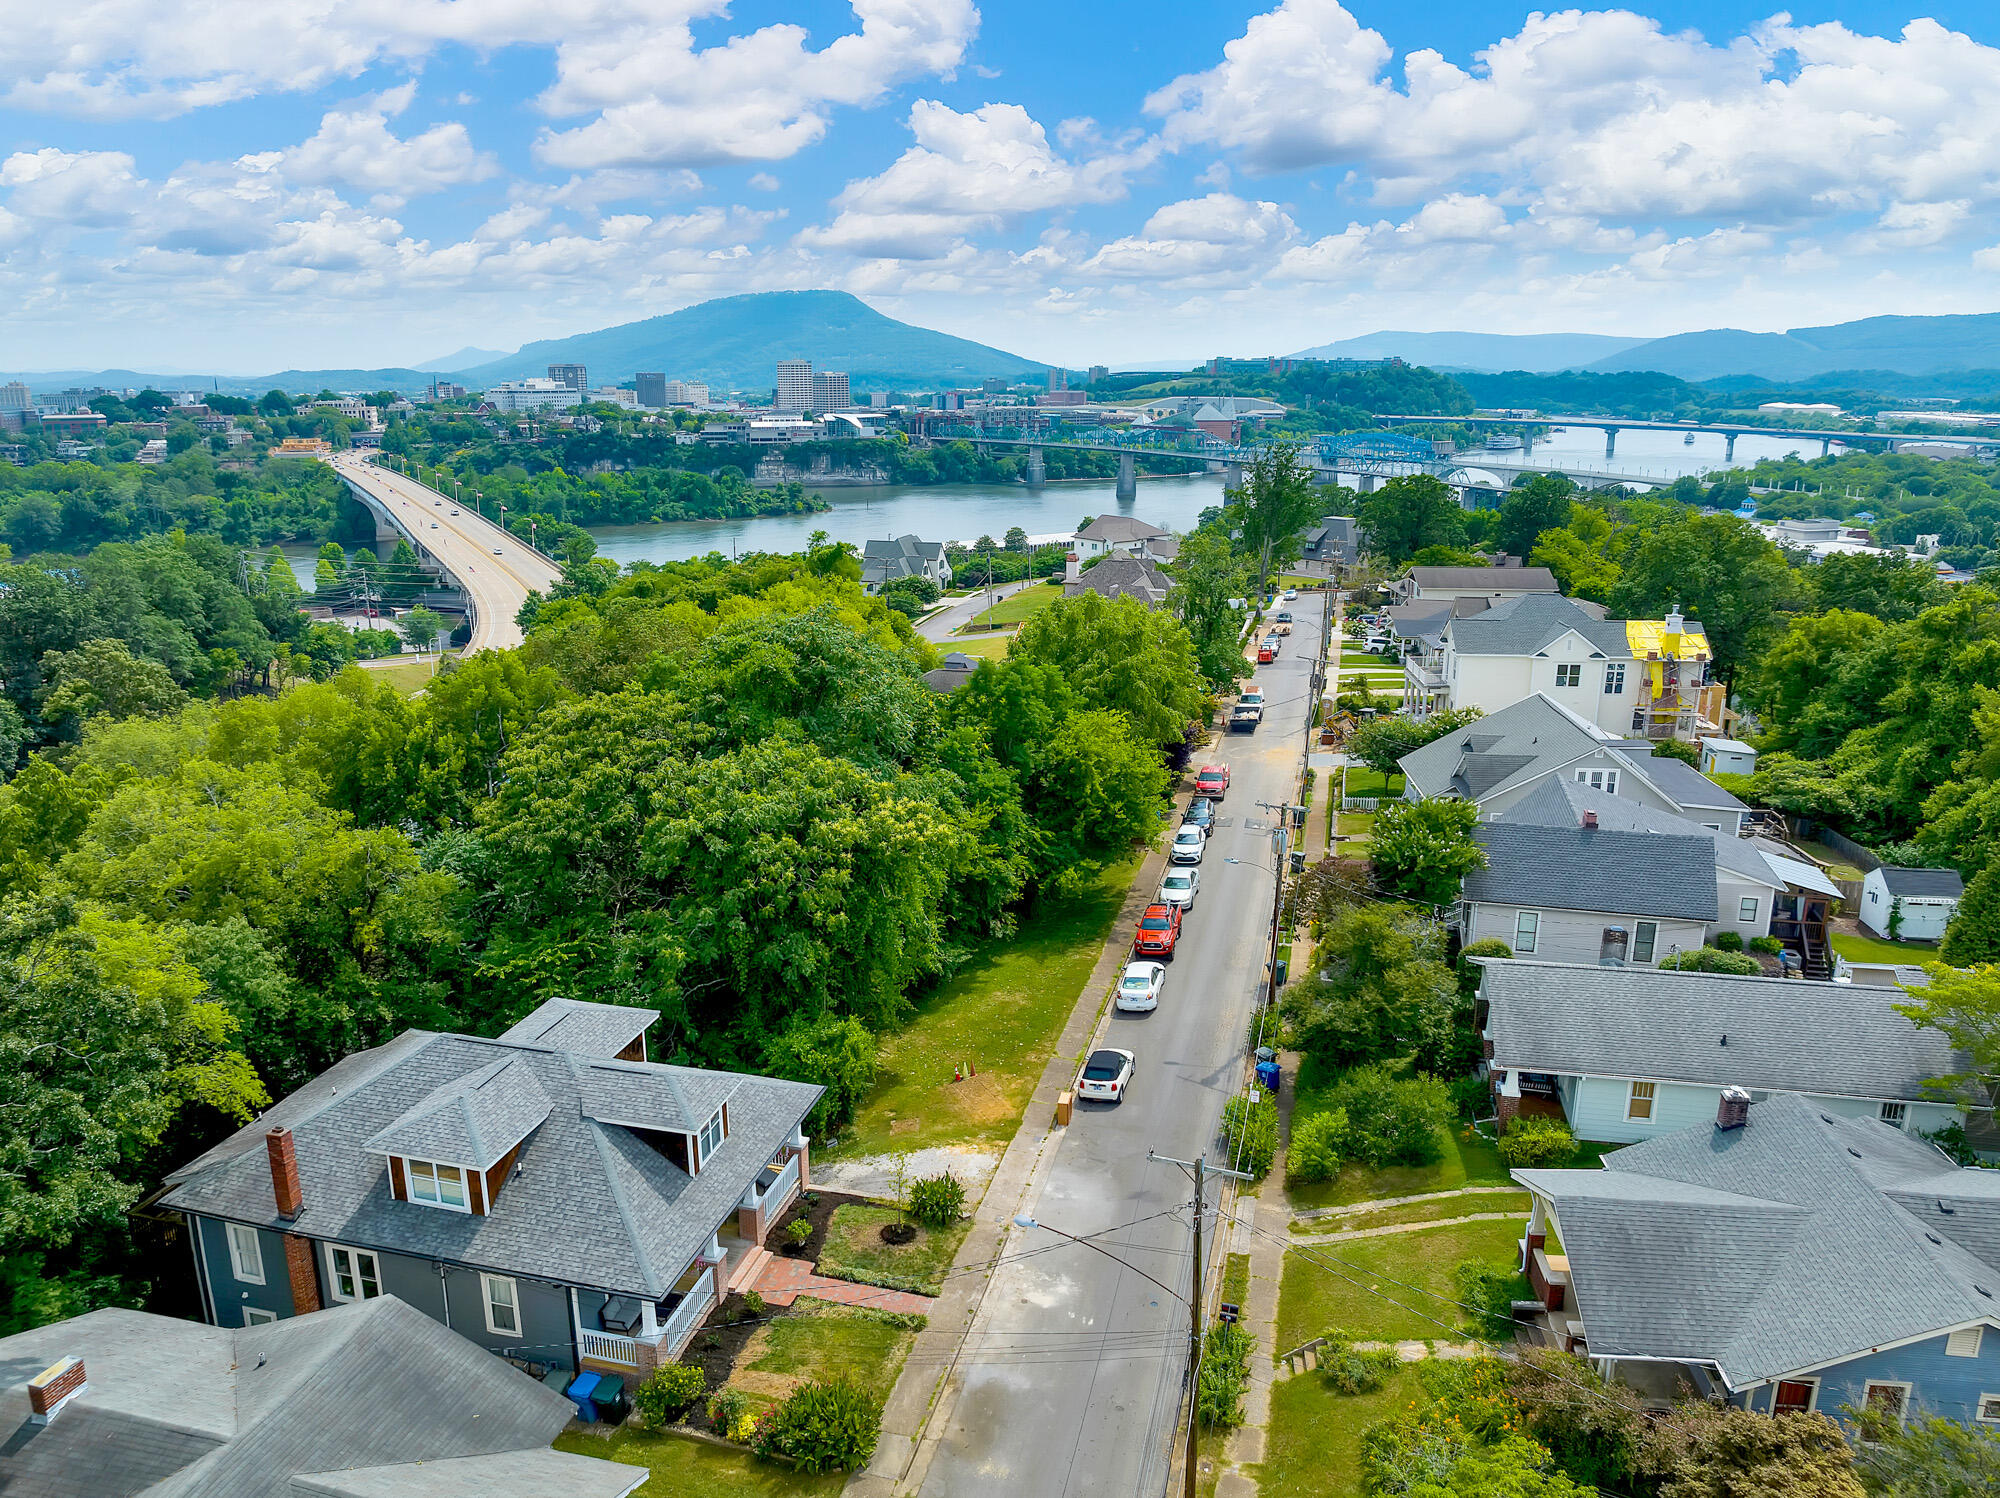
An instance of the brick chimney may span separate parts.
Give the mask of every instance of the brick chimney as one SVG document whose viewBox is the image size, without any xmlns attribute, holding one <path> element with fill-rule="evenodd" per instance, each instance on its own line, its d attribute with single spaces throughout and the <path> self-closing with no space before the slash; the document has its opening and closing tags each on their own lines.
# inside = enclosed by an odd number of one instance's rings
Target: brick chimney
<svg viewBox="0 0 2000 1498">
<path fill-rule="evenodd" d="M 1747 1125 L 1751 1103 L 1750 1094 L 1744 1089 L 1735 1085 L 1723 1088 L 1719 1098 L 1716 1126 L 1719 1131 L 1739 1130 Z"/>
<path fill-rule="evenodd" d="M 1598 826 L 1598 813 L 1594 810 L 1585 810 L 1582 814 L 1581 825 L 1584 830 L 1596 830 Z"/>
<path fill-rule="evenodd" d="M 1065 584 L 1079 582 L 1081 573 L 1081 564 L 1079 555 L 1074 550 L 1066 553 L 1064 579 Z"/>
<path fill-rule="evenodd" d="M 48 1425 L 69 1401 L 88 1389 L 84 1360 L 77 1357 L 64 1357 L 29 1381 L 28 1388 L 31 1410 L 31 1424 Z"/>
<path fill-rule="evenodd" d="M 278 1214 L 288 1221 L 297 1220 L 303 1209 L 303 1197 L 293 1135 L 287 1127 L 277 1126 L 267 1132 L 267 1149 L 274 1195 Z"/>
</svg>

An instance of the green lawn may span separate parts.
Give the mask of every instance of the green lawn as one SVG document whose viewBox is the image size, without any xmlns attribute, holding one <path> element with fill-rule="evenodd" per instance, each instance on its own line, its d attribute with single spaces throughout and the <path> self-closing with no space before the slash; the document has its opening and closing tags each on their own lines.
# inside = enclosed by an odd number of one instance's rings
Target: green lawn
<svg viewBox="0 0 2000 1498">
<path fill-rule="evenodd" d="M 1360 765 L 1349 765 L 1346 771 L 1346 795 L 1352 797 L 1394 797 L 1402 795 L 1404 788 L 1404 778 L 1400 773 L 1386 778 L 1379 772 Z"/>
<path fill-rule="evenodd" d="M 773 1318 L 754 1345 L 755 1355 L 745 1366 L 763 1373 L 795 1378 L 845 1379 L 862 1388 L 886 1392 L 894 1383 L 917 1333 L 908 1318 L 879 1315 L 863 1309 L 816 1301 L 801 1296 L 789 1313 Z"/>
<path fill-rule="evenodd" d="M 1363 812 L 1337 814 L 1337 830 L 1341 835 L 1366 837 L 1371 834 L 1376 814 Z"/>
<path fill-rule="evenodd" d="M 1295 1209 L 1307 1209 L 1452 1190 L 1465 1185 L 1508 1185 L 1508 1172 L 1492 1142 L 1460 1125 L 1440 1130 L 1441 1159 L 1429 1165 L 1392 1167 L 1376 1170 L 1357 1164 L 1346 1165 L 1333 1182 L 1288 1189 L 1288 1198 Z M 1312 1109 L 1309 1094 L 1301 1093 L 1295 1118 Z"/>
<path fill-rule="evenodd" d="M 565 1432 L 554 1439 L 557 1450 L 649 1468 L 652 1476 L 635 1491 L 635 1498 L 830 1498 L 844 1487 L 845 1473 L 806 1477 L 776 1463 L 767 1463 L 747 1453 L 703 1443 L 682 1436 L 625 1425 L 608 1437 Z"/>
<path fill-rule="evenodd" d="M 1531 1201 L 1527 1193 L 1478 1192 L 1473 1194 L 1449 1196 L 1374 1210 L 1360 1209 L 1340 1216 L 1295 1220 L 1291 1226 L 1294 1233 L 1317 1234 L 1375 1228 L 1410 1223 L 1443 1221 L 1478 1214 L 1510 1212 L 1525 1216 Z"/>
<path fill-rule="evenodd" d="M 1136 859 L 1107 868 L 1079 899 L 1041 903 L 1010 939 L 983 942 L 955 978 L 919 1003 L 912 1021 L 882 1041 L 876 1083 L 853 1123 L 841 1131 L 836 1157 L 873 1154 L 969 1141 L 1002 1141 L 1010 1137 L 1097 959 L 1136 870 Z M 954 1084 L 952 1071 L 961 1062 L 977 1067 L 978 1077 Z"/>
<path fill-rule="evenodd" d="M 1323 1245 L 1287 1252 L 1282 1282 L 1274 1354 L 1279 1354 L 1333 1328 L 1344 1330 L 1363 1340 L 1454 1340 L 1466 1335 L 1465 1318 L 1454 1304 L 1453 1271 L 1462 1260 L 1512 1261 L 1524 1220 L 1509 1218 Z"/>
<path fill-rule="evenodd" d="M 406 659 L 398 658 L 395 664 L 368 668 L 366 673 L 371 679 L 386 682 L 401 696 L 408 697 L 427 687 L 435 674 L 438 660 L 435 656 L 411 656 Z"/>
<path fill-rule="evenodd" d="M 1387 1417 L 1417 1396 L 1420 1389 L 1414 1369 L 1405 1365 L 1372 1395 L 1344 1396 L 1332 1392 L 1321 1377 L 1309 1372 L 1291 1378 L 1273 1388 L 1265 1462 L 1252 1469 L 1258 1480 L 1260 1498 L 1362 1498 L 1360 1462 L 1362 1436 L 1369 1425 Z"/>
<path fill-rule="evenodd" d="M 1221 1292 L 1221 1300 L 1241 1307 L 1247 1298 L 1251 1260 L 1247 1253 L 1232 1253 L 1227 1255 Z"/>
<path fill-rule="evenodd" d="M 993 634 L 981 636 L 955 637 L 947 644 L 940 647 L 943 653 L 960 653 L 977 658 L 998 660 L 1004 659 L 1011 645 L 1012 636 L 1005 634 Z"/>
<path fill-rule="evenodd" d="M 943 1281 L 971 1225 L 971 1218 L 962 1218 L 950 1228 L 938 1232 L 918 1224 L 916 1239 L 905 1245 L 892 1245 L 881 1240 L 880 1227 L 903 1219 L 895 1208 L 843 1203 L 832 1216 L 819 1263 L 819 1271 L 830 1276 L 933 1296 L 942 1293 Z"/>
<path fill-rule="evenodd" d="M 1839 954 L 1852 962 L 1872 962 L 1914 965 L 1938 960 L 1938 950 L 1935 944 L 1891 942 L 1864 935 L 1836 931 L 1831 934 L 1832 945 Z"/>
<path fill-rule="evenodd" d="M 1039 583 L 1023 589 L 976 616 L 971 623 L 981 625 L 999 625 L 1018 624 L 1063 597 L 1063 586 L 1059 583 Z"/>
</svg>

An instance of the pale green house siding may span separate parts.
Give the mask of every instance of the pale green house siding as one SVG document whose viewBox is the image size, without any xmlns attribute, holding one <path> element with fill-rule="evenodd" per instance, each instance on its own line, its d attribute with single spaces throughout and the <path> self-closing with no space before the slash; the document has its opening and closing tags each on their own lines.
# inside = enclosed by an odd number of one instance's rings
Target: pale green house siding
<svg viewBox="0 0 2000 1498">
<path fill-rule="evenodd" d="M 1557 1084 L 1573 1131 L 1579 1139 L 1610 1143 L 1635 1143 L 1684 1128 L 1715 1121 L 1721 1086 L 1657 1081 L 1651 1120 L 1632 1120 L 1627 1118 L 1630 1080 L 1599 1077 L 1562 1077 Z M 1904 1128 L 1915 1133 L 1930 1133 L 1959 1118 L 1958 1109 L 1946 1103 L 1909 1102 Z M 1805 1094 L 1823 1112 L 1837 1116 L 1876 1118 L 1881 1114 L 1879 1101 Z"/>
</svg>

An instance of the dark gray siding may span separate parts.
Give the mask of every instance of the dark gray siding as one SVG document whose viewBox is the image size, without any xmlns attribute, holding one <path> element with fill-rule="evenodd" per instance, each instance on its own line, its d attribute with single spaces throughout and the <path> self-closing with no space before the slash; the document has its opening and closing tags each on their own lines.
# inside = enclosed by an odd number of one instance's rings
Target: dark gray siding
<svg viewBox="0 0 2000 1498">
<path fill-rule="evenodd" d="M 244 1326 L 243 1307 L 273 1311 L 282 1318 L 294 1314 L 282 1234 L 259 1229 L 264 1284 L 260 1286 L 239 1279 L 234 1275 L 225 1226 L 220 1220 L 194 1217 L 191 1222 L 200 1239 L 201 1259 L 207 1271 L 209 1297 L 218 1325 Z"/>
</svg>

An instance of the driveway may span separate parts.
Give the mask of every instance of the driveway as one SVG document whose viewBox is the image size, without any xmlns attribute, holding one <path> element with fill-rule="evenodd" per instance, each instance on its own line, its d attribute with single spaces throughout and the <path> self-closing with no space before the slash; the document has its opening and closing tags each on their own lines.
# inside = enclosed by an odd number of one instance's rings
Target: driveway
<svg viewBox="0 0 2000 1498">
<path fill-rule="evenodd" d="M 973 597 L 954 604 L 916 624 L 916 629 L 920 636 L 934 643 L 948 644 L 951 633 L 989 607 L 989 594 L 983 589 Z M 1006 598 L 1030 585 L 1033 579 L 1019 582 L 995 585 L 990 598 L 995 601 Z"/>
</svg>

